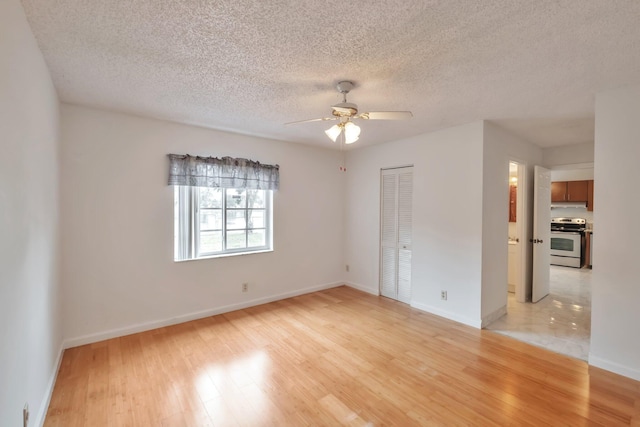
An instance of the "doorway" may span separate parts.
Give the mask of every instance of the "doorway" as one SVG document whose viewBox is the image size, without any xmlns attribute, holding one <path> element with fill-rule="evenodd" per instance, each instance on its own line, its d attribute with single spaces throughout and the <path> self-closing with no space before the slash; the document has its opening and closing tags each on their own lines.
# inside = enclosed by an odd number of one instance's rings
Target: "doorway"
<svg viewBox="0 0 640 427">
<path fill-rule="evenodd" d="M 525 203 L 525 192 L 526 166 L 516 161 L 509 161 L 509 221 L 508 225 L 509 229 L 508 234 L 508 294 L 511 294 L 517 301 L 522 302 L 527 301 L 528 296 L 527 292 L 526 265 L 525 261 L 527 236 L 526 232 Z"/>
<path fill-rule="evenodd" d="M 382 296 L 394 299 L 409 304 L 411 300 L 412 214 L 413 180 L 413 166 L 404 167 L 381 170 L 381 182 L 380 265 L 380 292 Z"/>
<path fill-rule="evenodd" d="M 520 300 L 515 297 L 515 292 L 508 292 L 507 305 L 507 314 L 486 328 L 528 343 L 584 360 L 588 357 L 590 338 L 591 299 L 591 270 L 587 268 L 579 268 L 552 266 L 548 260 L 540 265 L 544 273 L 537 276 L 546 276 L 546 291 L 538 288 L 537 297 L 532 302 L 533 279 L 533 271 L 525 272 L 526 256 L 535 255 L 535 245 L 541 250 L 543 245 L 548 246 L 547 255 L 550 250 L 549 234 L 551 212 L 558 212 L 568 216 L 584 216 L 584 212 L 575 207 L 568 208 L 566 212 L 550 204 L 550 195 L 541 194 L 535 179 L 528 191 L 534 191 L 528 197 L 524 177 L 516 174 L 518 166 L 522 166 L 523 176 L 526 166 L 515 161 L 509 164 L 509 182 L 518 185 L 520 192 L 515 191 L 516 200 L 531 198 L 535 204 L 528 207 L 524 206 L 520 212 L 516 210 L 515 219 L 511 213 L 514 189 L 510 186 L 509 223 L 510 257 L 514 257 L 512 240 L 516 238 L 522 249 L 530 248 L 531 254 L 523 250 L 520 259 L 523 267 L 515 279 L 511 270 L 508 275 L 510 283 L 521 278 L 523 285 L 528 280 L 526 299 Z M 554 172 L 535 166 L 534 171 L 534 179 L 545 175 L 548 182 L 554 180 Z M 525 232 L 533 228 L 533 239 L 528 239 Z M 537 199 L 536 194 L 543 199 L 541 204 Z M 518 227 L 521 218 L 522 228 Z M 535 227 L 545 229 L 536 231 Z M 521 211 L 524 215 L 518 218 Z M 536 221 L 540 224 L 532 226 Z M 539 261 L 544 257 L 538 256 Z"/>
</svg>

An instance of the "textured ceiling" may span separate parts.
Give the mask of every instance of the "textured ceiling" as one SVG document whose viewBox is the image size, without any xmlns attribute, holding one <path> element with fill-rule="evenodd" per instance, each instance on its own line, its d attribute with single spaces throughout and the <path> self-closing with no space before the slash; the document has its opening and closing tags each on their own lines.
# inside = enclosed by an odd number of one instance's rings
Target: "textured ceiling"
<svg viewBox="0 0 640 427">
<path fill-rule="evenodd" d="M 334 84 L 347 78 L 357 83 L 348 100 L 358 104 L 361 111 L 412 110 L 414 118 L 407 122 L 369 121 L 361 124 L 362 134 L 355 146 L 380 143 L 482 119 L 491 120 L 542 147 L 593 141 L 594 93 L 640 82 L 640 1 L 602 0 L 493 0 L 403 1 L 191 0 L 22 0 L 26 13 L 47 62 L 61 101 L 242 133 L 330 147 L 332 143 L 323 133 L 328 123 L 310 123 L 284 127 L 285 122 L 328 116 L 330 105 L 341 101 Z"/>
</svg>

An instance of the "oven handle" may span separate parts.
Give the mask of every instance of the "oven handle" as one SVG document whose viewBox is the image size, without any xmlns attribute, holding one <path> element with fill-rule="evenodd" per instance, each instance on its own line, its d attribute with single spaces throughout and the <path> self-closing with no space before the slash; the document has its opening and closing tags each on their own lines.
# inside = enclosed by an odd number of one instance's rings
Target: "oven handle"
<svg viewBox="0 0 640 427">
<path fill-rule="evenodd" d="M 557 231 L 551 231 L 551 234 L 558 235 L 568 234 L 571 235 L 582 235 L 582 233 L 580 232 L 575 232 Z"/>
</svg>

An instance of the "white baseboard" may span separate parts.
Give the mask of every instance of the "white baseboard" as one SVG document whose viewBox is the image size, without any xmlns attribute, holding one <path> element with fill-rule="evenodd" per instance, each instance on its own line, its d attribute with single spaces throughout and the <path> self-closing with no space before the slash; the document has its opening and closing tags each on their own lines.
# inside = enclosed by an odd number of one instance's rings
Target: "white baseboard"
<svg viewBox="0 0 640 427">
<path fill-rule="evenodd" d="M 483 317 L 481 323 L 482 323 L 481 327 L 484 328 L 486 327 L 501 317 L 507 314 L 507 306 L 505 305 L 498 309 L 488 315 Z"/>
<path fill-rule="evenodd" d="M 59 349 L 54 369 L 51 373 L 43 399 L 36 415 L 35 421 L 33 425 L 41 427 L 44 425 L 45 420 L 48 409 L 58 374 L 60 368 L 65 347 L 64 348 L 64 343 L 61 343 Z"/>
<path fill-rule="evenodd" d="M 595 356 L 590 353 L 588 359 L 588 363 L 593 366 L 630 378 L 640 382 L 640 370 L 632 368 Z"/>
<path fill-rule="evenodd" d="M 368 293 L 373 295 L 378 296 L 380 295 L 379 290 L 378 288 L 373 288 L 369 287 L 359 284 L 351 282 L 344 282 L 345 285 L 352 288 Z"/>
<path fill-rule="evenodd" d="M 170 318 L 141 323 L 121 328 L 113 329 L 101 332 L 68 339 L 64 341 L 64 348 L 70 348 L 137 333 L 190 321 L 242 309 L 297 296 L 344 285 L 344 281 L 319 285 L 279 294 L 219 307 L 191 313 Z"/>
<path fill-rule="evenodd" d="M 411 302 L 411 307 L 445 318 L 451 320 L 479 329 L 482 327 L 482 322 L 480 319 L 476 320 L 461 316 L 455 313 L 449 312 L 436 307 L 421 303 Z"/>
</svg>

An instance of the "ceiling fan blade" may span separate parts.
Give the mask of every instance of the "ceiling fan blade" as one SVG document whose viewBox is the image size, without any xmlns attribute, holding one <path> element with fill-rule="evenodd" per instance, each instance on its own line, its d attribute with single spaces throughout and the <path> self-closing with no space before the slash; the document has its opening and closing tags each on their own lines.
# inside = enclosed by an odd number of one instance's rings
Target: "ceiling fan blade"
<svg viewBox="0 0 640 427">
<path fill-rule="evenodd" d="M 309 119 L 305 120 L 290 122 L 284 124 L 286 125 L 290 125 L 303 123 L 321 121 L 325 121 L 336 120 L 339 118 L 335 117 L 325 117 L 323 118 Z"/>
<path fill-rule="evenodd" d="M 363 113 L 357 116 L 359 118 L 371 120 L 406 120 L 414 117 L 410 111 L 388 111 L 386 112 L 371 112 Z"/>
</svg>

